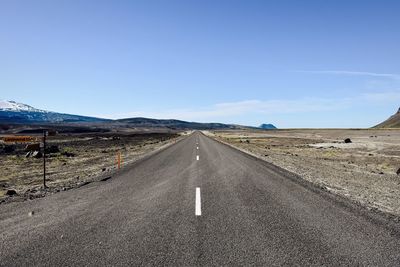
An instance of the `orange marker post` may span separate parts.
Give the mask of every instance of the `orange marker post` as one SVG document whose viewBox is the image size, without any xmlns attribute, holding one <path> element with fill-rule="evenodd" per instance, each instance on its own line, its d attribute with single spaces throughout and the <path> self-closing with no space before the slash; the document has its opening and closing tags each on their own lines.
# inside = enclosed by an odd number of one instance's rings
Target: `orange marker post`
<svg viewBox="0 0 400 267">
<path fill-rule="evenodd" d="M 119 151 L 117 154 L 117 161 L 118 169 L 120 169 L 121 165 L 121 154 Z"/>
</svg>

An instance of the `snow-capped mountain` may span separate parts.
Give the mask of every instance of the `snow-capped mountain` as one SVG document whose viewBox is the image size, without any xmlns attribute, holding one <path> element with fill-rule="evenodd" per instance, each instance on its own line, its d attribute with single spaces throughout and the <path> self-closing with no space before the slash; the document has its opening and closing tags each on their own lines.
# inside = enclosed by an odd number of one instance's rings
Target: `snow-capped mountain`
<svg viewBox="0 0 400 267">
<path fill-rule="evenodd" d="M 22 103 L 18 103 L 14 101 L 8 101 L 0 100 L 0 123 L 22 123 L 26 124 L 35 123 L 68 123 L 91 122 L 104 122 L 109 120 L 91 117 L 67 114 L 60 113 L 47 111 L 35 108 L 31 106 Z"/>
<path fill-rule="evenodd" d="M 49 111 L 46 111 L 34 108 L 31 106 L 25 104 L 14 102 L 16 101 L 10 101 L 0 100 L 0 110 L 3 111 L 15 111 L 17 112 L 22 111 L 37 112 L 46 113 Z"/>
</svg>

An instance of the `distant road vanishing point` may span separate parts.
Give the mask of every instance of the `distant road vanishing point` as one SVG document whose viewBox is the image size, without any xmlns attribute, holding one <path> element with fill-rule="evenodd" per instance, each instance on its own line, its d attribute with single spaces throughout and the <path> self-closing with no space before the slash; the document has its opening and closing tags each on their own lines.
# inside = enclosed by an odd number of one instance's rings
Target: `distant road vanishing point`
<svg viewBox="0 0 400 267">
<path fill-rule="evenodd" d="M 397 225 L 387 221 L 381 216 L 314 187 L 293 175 L 270 164 L 252 157 L 203 135 L 199 132 L 195 132 L 179 142 L 123 170 L 105 182 L 93 183 L 83 187 L 36 200 L 0 205 L 0 266 L 83 266 L 158 266 L 162 265 L 183 266 L 257 265 L 264 266 L 300 265 L 355 266 L 361 265 L 378 266 L 400 266 L 400 232 Z M 33 211 L 33 216 L 27 216 Z"/>
</svg>

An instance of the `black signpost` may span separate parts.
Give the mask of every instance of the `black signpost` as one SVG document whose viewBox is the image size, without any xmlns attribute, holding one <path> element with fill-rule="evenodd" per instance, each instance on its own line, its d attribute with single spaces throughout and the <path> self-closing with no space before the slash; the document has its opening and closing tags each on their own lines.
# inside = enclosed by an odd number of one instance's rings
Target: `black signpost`
<svg viewBox="0 0 400 267">
<path fill-rule="evenodd" d="M 44 130 L 43 133 L 43 185 L 45 190 L 47 188 L 46 183 L 46 136 L 48 135 L 48 131 Z"/>
<path fill-rule="evenodd" d="M 44 188 L 47 188 L 46 183 L 46 140 L 47 136 L 55 136 L 59 133 L 55 130 L 43 130 L 43 184 Z"/>
</svg>

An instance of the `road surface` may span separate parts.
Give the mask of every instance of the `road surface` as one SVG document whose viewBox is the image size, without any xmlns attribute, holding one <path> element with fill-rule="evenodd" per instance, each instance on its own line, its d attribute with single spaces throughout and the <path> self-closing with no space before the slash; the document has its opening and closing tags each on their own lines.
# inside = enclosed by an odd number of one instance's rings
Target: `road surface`
<svg viewBox="0 0 400 267">
<path fill-rule="evenodd" d="M 400 266 L 400 238 L 397 226 L 386 225 L 385 220 L 308 185 L 292 175 L 260 160 L 254 158 L 196 132 L 181 141 L 117 174 L 110 180 L 90 184 L 81 188 L 59 193 L 45 198 L 19 203 L 0 205 L 0 266 L 31 266 L 35 265 L 58 266 L 112 266 L 158 266 L 162 265 L 177 266 L 254 265 L 265 266 L 299 265 L 332 266 L 351 265 Z M 29 211 L 34 211 L 34 216 L 28 216 Z"/>
</svg>

